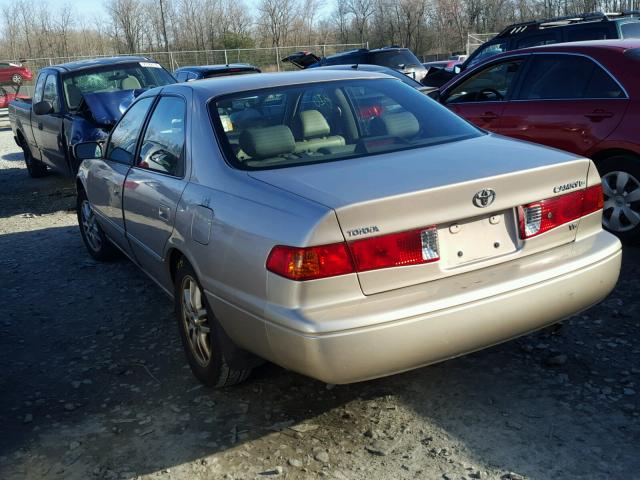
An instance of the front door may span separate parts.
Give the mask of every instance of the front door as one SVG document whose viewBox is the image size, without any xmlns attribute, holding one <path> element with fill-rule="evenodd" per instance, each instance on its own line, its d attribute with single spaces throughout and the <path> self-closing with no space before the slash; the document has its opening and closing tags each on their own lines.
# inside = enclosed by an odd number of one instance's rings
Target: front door
<svg viewBox="0 0 640 480">
<path fill-rule="evenodd" d="M 532 59 L 519 92 L 503 111 L 501 127 L 501 133 L 513 137 L 538 143 L 587 156 L 595 146 L 607 137 L 621 121 L 628 106 L 628 99 L 623 89 L 614 78 L 590 58 L 576 55 L 536 54 Z"/>
<path fill-rule="evenodd" d="M 68 165 L 66 159 L 66 145 L 64 141 L 63 130 L 63 115 L 61 112 L 61 99 L 59 95 L 58 84 L 56 74 L 52 73 L 47 76 L 44 86 L 42 101 L 49 101 L 53 107 L 53 111 L 45 115 L 40 115 L 32 114 L 32 127 L 37 145 L 40 150 L 42 161 L 61 173 L 70 174 Z"/>
<path fill-rule="evenodd" d="M 502 114 L 506 103 L 510 97 L 518 75 L 524 62 L 522 58 L 512 58 L 491 65 L 477 72 L 463 78 L 442 94 L 442 103 L 456 113 L 481 128 L 496 132 L 500 131 Z"/>
<path fill-rule="evenodd" d="M 165 277 L 163 258 L 165 245 L 173 230 L 176 211 L 183 191 L 187 184 L 185 168 L 185 137 L 186 105 L 183 98 L 174 96 L 162 96 L 153 111 L 140 143 L 139 152 L 135 165 L 129 172 L 124 184 L 123 203 L 126 232 L 134 254 L 141 266 L 154 278 L 160 279 Z"/>
<path fill-rule="evenodd" d="M 92 166 L 88 169 L 87 188 L 90 202 L 99 219 L 105 233 L 121 248 L 127 253 L 131 252 L 125 233 L 122 203 L 125 180 L 133 162 L 135 154 L 138 136 L 150 107 L 153 102 L 153 98 L 143 98 L 132 106 L 121 119 L 112 132 L 102 159 L 90 160 Z"/>
</svg>

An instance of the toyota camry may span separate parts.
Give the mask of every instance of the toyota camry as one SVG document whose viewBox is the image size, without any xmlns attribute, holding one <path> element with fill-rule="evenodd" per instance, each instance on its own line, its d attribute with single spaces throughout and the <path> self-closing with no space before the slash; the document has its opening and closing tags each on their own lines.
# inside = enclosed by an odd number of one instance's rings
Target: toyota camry
<svg viewBox="0 0 640 480">
<path fill-rule="evenodd" d="M 76 144 L 76 158 L 84 159 L 77 177 L 79 229 L 90 256 L 103 261 L 122 251 L 174 299 L 178 326 L 189 364 L 197 379 L 218 387 L 243 381 L 261 358 L 329 383 L 349 383 L 410 370 L 500 343 L 562 320 L 603 300 L 616 284 L 622 259 L 619 240 L 601 229 L 603 198 L 600 178 L 594 164 L 586 158 L 484 132 L 397 79 L 376 72 L 313 70 L 294 73 L 260 74 L 170 85 L 140 94 L 103 143 Z"/>
</svg>

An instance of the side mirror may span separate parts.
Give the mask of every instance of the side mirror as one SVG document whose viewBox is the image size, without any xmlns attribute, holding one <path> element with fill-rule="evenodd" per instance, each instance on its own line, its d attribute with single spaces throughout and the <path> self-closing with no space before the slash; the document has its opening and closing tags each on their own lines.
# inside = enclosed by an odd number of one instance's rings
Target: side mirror
<svg viewBox="0 0 640 480">
<path fill-rule="evenodd" d="M 453 67 L 453 71 L 456 75 L 461 73 L 462 71 L 462 69 L 460 65 L 456 65 Z"/>
<path fill-rule="evenodd" d="M 49 101 L 41 101 L 36 103 L 33 106 L 33 112 L 37 115 L 46 115 L 54 112 L 53 104 Z"/>
<path fill-rule="evenodd" d="M 100 143 L 96 142 L 81 142 L 83 143 L 78 143 L 73 146 L 73 150 L 74 156 L 78 161 L 94 159 L 102 158 L 102 147 Z"/>
</svg>

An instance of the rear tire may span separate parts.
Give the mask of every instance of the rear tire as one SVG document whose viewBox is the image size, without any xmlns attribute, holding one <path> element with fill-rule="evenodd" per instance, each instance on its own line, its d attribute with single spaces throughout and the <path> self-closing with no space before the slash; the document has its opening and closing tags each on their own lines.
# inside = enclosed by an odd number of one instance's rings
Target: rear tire
<svg viewBox="0 0 640 480">
<path fill-rule="evenodd" d="M 616 155 L 600 161 L 597 165 L 602 181 L 604 197 L 603 222 L 604 228 L 616 235 L 625 243 L 640 243 L 640 159 L 630 155 Z"/>
<path fill-rule="evenodd" d="M 12 75 L 12 81 L 13 83 L 18 85 L 22 84 L 23 80 L 23 79 L 22 75 L 16 73 Z"/>
<path fill-rule="evenodd" d="M 86 248 L 89 253 L 95 260 L 102 261 L 110 261 L 117 257 L 119 253 L 117 249 L 106 236 L 98 222 L 92 207 L 84 191 L 79 189 L 77 197 L 77 214 L 79 226 L 82 238 Z"/>
<path fill-rule="evenodd" d="M 243 382 L 250 374 L 253 368 L 233 368 L 230 364 L 227 354 L 239 350 L 226 335 L 215 317 L 193 268 L 183 257 L 178 262 L 174 285 L 175 291 L 175 311 L 181 338 L 188 362 L 195 377 L 206 386 L 213 387 L 224 387 L 233 385 Z"/>
<path fill-rule="evenodd" d="M 31 153 L 30 149 L 28 145 L 25 140 L 21 138 L 20 141 L 21 147 L 23 151 L 24 159 L 27 169 L 29 175 L 33 178 L 41 178 L 47 174 L 47 167 L 41 162 L 35 159 Z"/>
</svg>

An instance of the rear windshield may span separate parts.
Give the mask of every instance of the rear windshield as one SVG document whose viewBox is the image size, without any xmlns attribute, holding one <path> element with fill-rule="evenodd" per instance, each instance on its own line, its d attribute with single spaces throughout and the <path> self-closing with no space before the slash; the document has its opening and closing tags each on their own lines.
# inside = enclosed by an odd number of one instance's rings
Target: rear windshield
<svg viewBox="0 0 640 480">
<path fill-rule="evenodd" d="M 621 23 L 620 28 L 621 38 L 625 39 L 632 38 L 640 38 L 640 22 L 631 22 L 627 23 Z"/>
<path fill-rule="evenodd" d="M 394 79 L 365 79 L 290 86 L 274 89 L 244 92 L 219 98 L 210 103 L 210 111 L 224 152 L 230 164 L 241 169 L 267 169 L 330 161 L 338 161 L 417 148 L 480 136 L 481 132 L 420 92 Z"/>
<path fill-rule="evenodd" d="M 395 69 L 403 67 L 422 65 L 417 57 L 409 50 L 390 50 L 392 51 L 374 52 L 370 53 L 371 57 L 370 63 L 385 66 Z"/>
<path fill-rule="evenodd" d="M 173 77 L 163 68 L 159 64 L 152 62 L 135 62 L 137 63 L 112 65 L 65 75 L 63 85 L 65 100 L 69 109 L 74 110 L 80 106 L 83 94 L 90 93 L 110 92 L 123 90 L 146 89 L 175 83 Z"/>
</svg>

